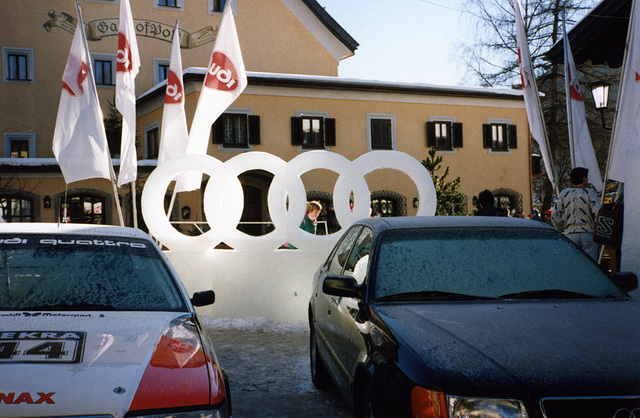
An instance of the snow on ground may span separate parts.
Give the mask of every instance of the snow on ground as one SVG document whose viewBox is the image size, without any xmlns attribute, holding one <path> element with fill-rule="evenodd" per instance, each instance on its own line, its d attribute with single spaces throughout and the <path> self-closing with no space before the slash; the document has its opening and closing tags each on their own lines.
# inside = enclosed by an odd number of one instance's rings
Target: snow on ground
<svg viewBox="0 0 640 418">
<path fill-rule="evenodd" d="M 322 392 L 316 389 L 311 382 L 309 363 L 309 338 L 308 325 L 304 323 L 281 323 L 270 321 L 263 317 L 257 317 L 248 319 L 200 317 L 213 340 L 219 361 L 229 376 L 233 417 L 344 417 L 351 416 L 349 410 L 335 391 Z"/>
</svg>

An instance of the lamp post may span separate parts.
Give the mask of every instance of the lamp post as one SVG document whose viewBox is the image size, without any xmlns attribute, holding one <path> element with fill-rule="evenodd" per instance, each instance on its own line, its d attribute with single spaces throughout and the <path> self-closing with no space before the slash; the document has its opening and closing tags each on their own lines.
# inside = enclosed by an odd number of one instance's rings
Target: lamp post
<svg viewBox="0 0 640 418">
<path fill-rule="evenodd" d="M 605 121 L 604 110 L 608 107 L 609 89 L 611 84 L 603 81 L 598 81 L 590 86 L 594 100 L 595 105 L 596 109 L 600 110 L 601 115 L 602 119 L 602 125 L 604 129 L 612 129 L 606 127 Z"/>
</svg>

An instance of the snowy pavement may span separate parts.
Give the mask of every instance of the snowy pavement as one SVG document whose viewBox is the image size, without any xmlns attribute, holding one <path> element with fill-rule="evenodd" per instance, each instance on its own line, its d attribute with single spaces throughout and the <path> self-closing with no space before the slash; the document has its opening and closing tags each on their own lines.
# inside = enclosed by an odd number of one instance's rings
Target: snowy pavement
<svg viewBox="0 0 640 418">
<path fill-rule="evenodd" d="M 309 334 L 307 324 L 283 324 L 270 322 L 263 318 L 245 319 L 219 319 L 201 318 L 213 339 L 220 364 L 227 371 L 230 382 L 233 418 L 252 417 L 347 417 L 352 414 L 335 391 L 323 392 L 315 389 L 311 381 L 309 366 Z"/>
</svg>

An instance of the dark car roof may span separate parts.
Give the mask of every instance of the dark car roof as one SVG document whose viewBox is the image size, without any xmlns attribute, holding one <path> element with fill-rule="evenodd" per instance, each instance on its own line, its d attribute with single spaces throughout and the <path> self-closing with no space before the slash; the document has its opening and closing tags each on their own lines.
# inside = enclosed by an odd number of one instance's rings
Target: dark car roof
<svg viewBox="0 0 640 418">
<path fill-rule="evenodd" d="M 502 228 L 525 229 L 529 230 L 540 229 L 549 229 L 553 230 L 554 228 L 540 221 L 519 218 L 497 217 L 469 216 L 411 216 L 407 217 L 395 217 L 373 218 L 360 220 L 356 224 L 368 225 L 373 229 L 376 235 L 386 230 L 395 229 L 420 228 L 494 228 L 498 227 Z"/>
</svg>

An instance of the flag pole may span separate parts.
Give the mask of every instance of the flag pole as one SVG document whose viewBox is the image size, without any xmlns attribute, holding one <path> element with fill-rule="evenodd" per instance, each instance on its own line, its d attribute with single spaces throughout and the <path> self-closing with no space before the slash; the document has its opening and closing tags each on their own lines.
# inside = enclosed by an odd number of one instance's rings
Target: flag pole
<svg viewBox="0 0 640 418">
<path fill-rule="evenodd" d="M 619 110 L 619 106 L 622 101 L 624 90 L 622 83 L 624 82 L 625 70 L 627 65 L 628 53 L 632 31 L 634 13 L 636 5 L 636 0 L 633 0 L 630 12 L 629 22 L 624 54 L 618 95 L 612 128 L 606 165 L 604 178 L 603 189 L 601 196 L 601 203 L 604 204 L 605 194 L 607 181 L 609 180 L 609 174 L 610 162 L 613 145 L 614 134 L 616 130 L 616 123 L 618 119 Z M 620 186 L 618 186 L 618 193 L 620 190 Z M 638 25 L 638 22 L 634 23 Z"/>
<path fill-rule="evenodd" d="M 563 41 L 564 57 L 565 63 L 564 67 L 565 83 L 565 96 L 567 107 L 567 116 L 568 128 L 569 145 L 571 166 L 576 167 L 575 148 L 573 126 L 573 117 L 572 106 L 570 95 L 570 89 L 571 75 L 569 74 L 568 55 L 568 41 L 566 27 L 566 10 L 563 8 L 562 15 Z"/>
<path fill-rule="evenodd" d="M 94 94 L 96 102 L 99 107 L 99 98 L 95 87 L 93 67 L 84 29 L 84 25 L 82 17 L 81 10 L 79 5 L 78 0 L 76 0 L 76 5 L 78 16 L 80 23 L 79 27 L 81 28 L 83 42 L 85 49 L 87 57 L 87 63 L 89 75 L 88 79 L 89 78 L 91 85 L 92 94 Z M 113 165 L 111 163 L 111 181 L 113 188 L 114 196 L 120 223 L 121 226 L 124 226 L 123 216 L 116 185 L 115 180 L 115 173 L 113 169 Z M 108 143 L 107 146 L 108 149 Z"/>
</svg>

